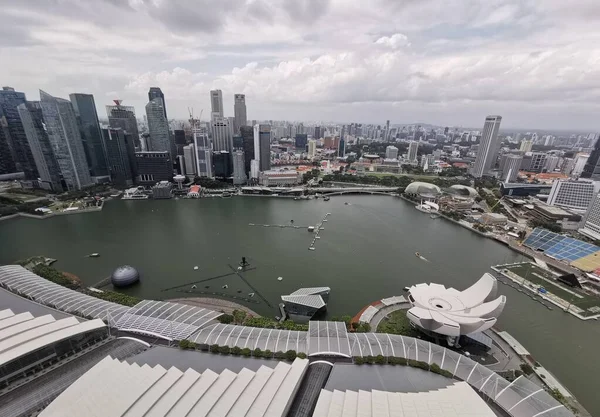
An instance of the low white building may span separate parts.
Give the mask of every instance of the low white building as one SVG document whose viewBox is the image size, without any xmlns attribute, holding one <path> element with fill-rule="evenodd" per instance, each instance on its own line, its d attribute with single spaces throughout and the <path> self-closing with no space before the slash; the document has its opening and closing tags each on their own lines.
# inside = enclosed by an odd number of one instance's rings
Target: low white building
<svg viewBox="0 0 600 417">
<path fill-rule="evenodd" d="M 283 186 L 296 185 L 300 183 L 301 181 L 302 174 L 298 173 L 294 170 L 271 170 L 267 171 L 259 172 L 259 184 L 265 186 Z"/>
</svg>

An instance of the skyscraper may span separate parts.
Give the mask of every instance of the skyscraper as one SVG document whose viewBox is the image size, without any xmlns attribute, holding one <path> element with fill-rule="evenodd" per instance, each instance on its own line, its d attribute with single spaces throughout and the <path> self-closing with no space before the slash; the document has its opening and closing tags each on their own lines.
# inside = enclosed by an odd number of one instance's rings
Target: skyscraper
<svg viewBox="0 0 600 417">
<path fill-rule="evenodd" d="M 269 170 L 271 166 L 270 161 L 270 151 L 271 129 L 271 125 L 261 124 L 256 124 L 254 127 L 254 146 L 255 152 L 254 159 L 259 162 L 259 170 L 264 171 Z"/>
<path fill-rule="evenodd" d="M 183 147 L 187 144 L 185 132 L 184 130 L 174 130 L 173 135 L 176 148 L 176 154 L 179 155 L 183 155 Z"/>
<path fill-rule="evenodd" d="M 196 168 L 196 154 L 194 142 L 190 144 L 183 147 L 184 161 L 185 168 L 184 172 L 187 178 L 191 180 L 195 178 L 197 173 Z"/>
<path fill-rule="evenodd" d="M 241 126 L 240 133 L 242 137 L 244 154 L 244 171 L 247 175 L 251 169 L 251 162 L 254 158 L 255 153 L 254 144 L 254 132 L 253 127 L 249 126 Z"/>
<path fill-rule="evenodd" d="M 40 89 L 40 101 L 43 117 L 51 144 L 63 178 L 69 191 L 74 190 L 79 190 L 85 187 L 93 184 L 84 151 L 79 127 L 74 109 L 70 101 L 63 99 L 54 97 Z"/>
<path fill-rule="evenodd" d="M 18 172 L 17 171 L 15 160 L 12 149 L 11 143 L 9 143 L 9 135 L 8 130 L 3 127 L 0 122 L 0 175 L 12 173 Z M 1 115 L 1 109 L 0 112 Z"/>
<path fill-rule="evenodd" d="M 212 151 L 210 142 L 205 127 L 200 125 L 198 121 L 194 121 L 195 125 L 192 127 L 195 155 L 194 153 L 194 158 L 196 165 L 196 175 L 200 177 L 213 177 L 212 162 Z"/>
<path fill-rule="evenodd" d="M 210 90 L 211 106 L 211 118 L 218 117 L 224 117 L 222 91 L 220 90 Z"/>
<path fill-rule="evenodd" d="M 86 159 L 90 168 L 90 172 L 93 177 L 99 177 L 108 176 L 106 152 L 103 144 L 94 97 L 90 94 L 75 93 L 68 95 L 72 104 L 79 123 Z"/>
<path fill-rule="evenodd" d="M 212 157 L 213 167 L 214 168 L 213 173 L 215 177 L 222 178 L 230 178 L 233 172 L 232 162 L 232 158 L 231 154 L 227 151 L 219 151 L 213 153 Z"/>
<path fill-rule="evenodd" d="M 3 131 L 0 138 L 0 142 L 4 142 L 3 147 L 11 150 L 10 162 L 7 154 L 0 155 L 0 160 L 8 169 L 13 170 L 13 163 L 17 172 L 23 172 L 27 180 L 37 180 L 38 174 L 35 163 L 17 108 L 20 104 L 24 104 L 26 100 L 25 94 L 21 92 L 16 92 L 12 87 L 3 87 L 0 91 L 0 127 Z"/>
<path fill-rule="evenodd" d="M 593 198 L 591 203 L 586 213 L 584 220 L 584 227 L 578 230 L 580 233 L 591 238 L 595 240 L 600 240 L 600 194 L 596 194 Z"/>
<path fill-rule="evenodd" d="M 107 155 L 108 169 L 113 184 L 121 186 L 132 186 L 134 179 L 134 170 L 132 166 L 132 161 L 130 157 L 130 151 L 128 147 L 127 139 L 131 140 L 131 138 L 126 138 L 124 131 L 118 127 L 117 129 L 110 128 L 106 129 L 102 129 L 102 134 Z"/>
<path fill-rule="evenodd" d="M 390 139 L 390 121 L 388 120 L 386 121 L 385 136 L 385 141 L 389 141 Z"/>
<path fill-rule="evenodd" d="M 139 152 L 135 152 L 135 162 L 137 174 L 136 182 L 143 185 L 153 185 L 161 181 L 171 181 L 173 178 L 173 164 L 168 151 L 143 151 Z"/>
<path fill-rule="evenodd" d="M 419 142 L 415 141 L 411 141 L 409 144 L 408 153 L 408 160 L 414 162 L 418 161 L 417 160 L 418 148 Z"/>
<path fill-rule="evenodd" d="M 315 139 L 320 139 L 322 135 L 322 128 L 320 126 L 316 126 L 315 129 L 313 137 Z"/>
<path fill-rule="evenodd" d="M 518 154 L 507 155 L 504 165 L 502 169 L 502 174 L 501 179 L 505 180 L 509 183 L 514 182 L 517 177 L 523 160 L 523 156 Z"/>
<path fill-rule="evenodd" d="M 305 150 L 307 144 L 307 140 L 308 140 L 307 134 L 303 134 L 297 133 L 295 136 L 295 148 Z"/>
<path fill-rule="evenodd" d="M 341 130 L 340 137 L 338 145 L 337 154 L 338 157 L 343 158 L 345 157 L 345 125 L 343 125 Z"/>
<path fill-rule="evenodd" d="M 501 116 L 487 116 L 484 125 L 479 148 L 475 161 L 473 171 L 473 176 L 479 178 L 489 173 L 495 162 L 499 148 L 500 142 L 498 139 L 498 135 L 500 124 L 502 119 Z"/>
<path fill-rule="evenodd" d="M 172 154 L 172 146 L 170 137 L 170 133 L 168 121 L 165 116 L 164 107 L 164 102 L 159 96 L 149 101 L 146 107 L 146 111 L 148 126 L 150 137 L 150 151 L 166 151 Z M 171 155 L 172 159 L 175 155 Z"/>
<path fill-rule="evenodd" d="M 315 157 L 316 153 L 316 140 L 312 139 L 308 140 L 308 158 L 311 159 Z"/>
<path fill-rule="evenodd" d="M 236 150 L 233 154 L 233 185 L 241 185 L 246 183 L 247 179 L 247 175 L 245 169 L 245 156 L 243 150 Z"/>
<path fill-rule="evenodd" d="M 159 87 L 150 87 L 148 94 L 148 100 L 151 101 L 156 98 L 160 98 L 161 99 L 163 103 L 164 117 L 168 120 L 166 109 L 166 103 L 164 95 L 162 91 Z"/>
<path fill-rule="evenodd" d="M 591 178 L 595 180 L 600 179 L 600 140 L 597 140 L 592 151 L 589 156 L 581 174 L 581 178 Z"/>
<path fill-rule="evenodd" d="M 245 99 L 245 94 L 234 94 L 234 119 L 235 117 L 234 126 L 234 133 L 235 135 L 239 134 L 241 126 L 246 126 L 247 122 L 247 117 Z"/>
<path fill-rule="evenodd" d="M 229 119 L 224 117 L 214 117 L 212 121 L 212 133 L 213 151 L 226 151 L 231 152 L 233 149 L 233 137 Z"/>
<path fill-rule="evenodd" d="M 532 151 L 533 141 L 531 140 L 523 140 L 520 145 L 520 149 L 519 150 L 523 152 L 530 152 Z"/>
<path fill-rule="evenodd" d="M 55 193 L 61 193 L 64 191 L 60 177 L 60 168 L 56 159 L 46 130 L 41 107 L 40 102 L 26 102 L 18 106 L 18 110 L 34 161 L 39 175 L 40 187 L 51 191 Z"/>
<path fill-rule="evenodd" d="M 134 107 L 121 105 L 121 100 L 114 100 L 115 104 L 106 106 L 106 109 L 110 128 L 121 128 L 126 133 L 131 135 L 134 141 L 135 147 L 140 147 L 140 142 L 137 121 Z"/>
</svg>

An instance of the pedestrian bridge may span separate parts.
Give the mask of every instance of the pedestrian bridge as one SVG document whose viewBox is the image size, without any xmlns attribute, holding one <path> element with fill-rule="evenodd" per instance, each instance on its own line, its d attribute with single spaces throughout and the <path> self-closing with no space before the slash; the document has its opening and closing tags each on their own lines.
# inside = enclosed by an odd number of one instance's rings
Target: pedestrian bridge
<svg viewBox="0 0 600 417">
<path fill-rule="evenodd" d="M 388 195 L 396 193 L 399 187 L 326 187 L 314 187 L 309 190 L 323 194 L 330 195 L 357 194 L 369 194 Z"/>
</svg>

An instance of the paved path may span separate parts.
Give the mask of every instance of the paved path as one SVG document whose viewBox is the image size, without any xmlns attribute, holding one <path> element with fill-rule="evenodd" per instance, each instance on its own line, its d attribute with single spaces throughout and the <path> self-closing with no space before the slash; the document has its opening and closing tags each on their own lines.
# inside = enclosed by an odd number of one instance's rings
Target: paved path
<svg viewBox="0 0 600 417">
<path fill-rule="evenodd" d="M 385 306 L 378 311 L 373 317 L 369 324 L 370 324 L 372 332 L 377 332 L 377 328 L 382 320 L 386 317 L 391 313 L 398 310 L 406 309 L 410 308 L 410 303 L 402 303 L 396 304 L 389 306 Z"/>
<path fill-rule="evenodd" d="M 260 317 L 259 314 L 244 306 L 231 301 L 229 301 L 217 298 L 201 297 L 194 297 L 192 298 L 179 298 L 167 300 L 173 302 L 209 309 L 217 311 L 223 311 L 224 313 L 231 314 L 235 310 L 241 310 L 255 317 Z"/>
</svg>

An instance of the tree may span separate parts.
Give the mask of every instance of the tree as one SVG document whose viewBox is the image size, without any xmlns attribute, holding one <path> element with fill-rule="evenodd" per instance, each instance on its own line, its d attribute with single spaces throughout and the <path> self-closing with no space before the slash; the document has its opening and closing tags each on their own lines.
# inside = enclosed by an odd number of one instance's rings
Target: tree
<svg viewBox="0 0 600 417">
<path fill-rule="evenodd" d="M 385 364 L 386 362 L 386 358 L 382 355 L 377 355 L 375 358 L 375 363 L 380 364 Z"/>
<path fill-rule="evenodd" d="M 225 324 L 229 324 L 233 322 L 234 318 L 232 315 L 228 314 L 223 314 L 216 319 L 221 323 Z"/>
<path fill-rule="evenodd" d="M 300 351 L 297 355 L 298 358 L 302 359 L 306 359 L 307 357 L 307 355 L 305 353 L 301 352 Z"/>
<path fill-rule="evenodd" d="M 277 352 L 276 352 L 274 356 L 276 359 L 280 359 L 281 360 L 286 358 L 284 357 L 286 357 L 284 352 L 280 351 L 279 351 Z"/>
<path fill-rule="evenodd" d="M 239 347 L 236 346 L 231 349 L 231 354 L 238 356 L 241 354 L 242 350 L 240 347 Z"/>
<path fill-rule="evenodd" d="M 230 348 L 227 346 L 221 346 L 219 349 L 219 353 L 224 354 L 229 354 L 230 352 Z"/>
<path fill-rule="evenodd" d="M 253 350 L 252 355 L 255 357 L 262 357 L 263 355 L 263 353 L 261 349 L 259 348 L 257 348 Z"/>
<path fill-rule="evenodd" d="M 212 344 L 214 345 L 211 345 L 209 349 L 211 351 L 209 352 L 215 353 L 219 353 L 219 348 L 221 347 L 217 344 Z"/>
<path fill-rule="evenodd" d="M 250 357 L 252 353 L 252 351 L 248 348 L 244 348 L 241 350 L 241 354 L 246 357 Z"/>
<path fill-rule="evenodd" d="M 268 350 L 263 351 L 263 357 L 268 358 L 272 358 L 273 356 L 273 352 L 267 349 Z"/>
<path fill-rule="evenodd" d="M 352 320 L 352 317 L 349 315 L 345 315 L 341 316 L 339 321 L 343 321 L 346 325 L 347 328 L 350 328 Z"/>
<path fill-rule="evenodd" d="M 358 365 L 361 365 L 365 363 L 363 362 L 365 362 L 363 357 L 362 357 L 359 356 L 354 358 L 354 363 Z"/>
<path fill-rule="evenodd" d="M 190 345 L 190 343 L 189 341 L 184 339 L 184 340 L 179 341 L 179 347 L 182 349 L 189 349 Z"/>
<path fill-rule="evenodd" d="M 288 350 L 285 354 L 285 358 L 289 361 L 293 361 L 297 356 L 296 351 L 294 350 Z"/>
<path fill-rule="evenodd" d="M 241 310 L 233 310 L 232 314 L 233 318 L 233 322 L 240 325 L 244 324 L 245 321 L 247 317 L 247 313 Z"/>
<path fill-rule="evenodd" d="M 360 322 L 356 325 L 355 326 L 355 331 L 359 333 L 366 333 L 371 331 L 371 327 L 369 323 L 366 323 Z"/>
</svg>

